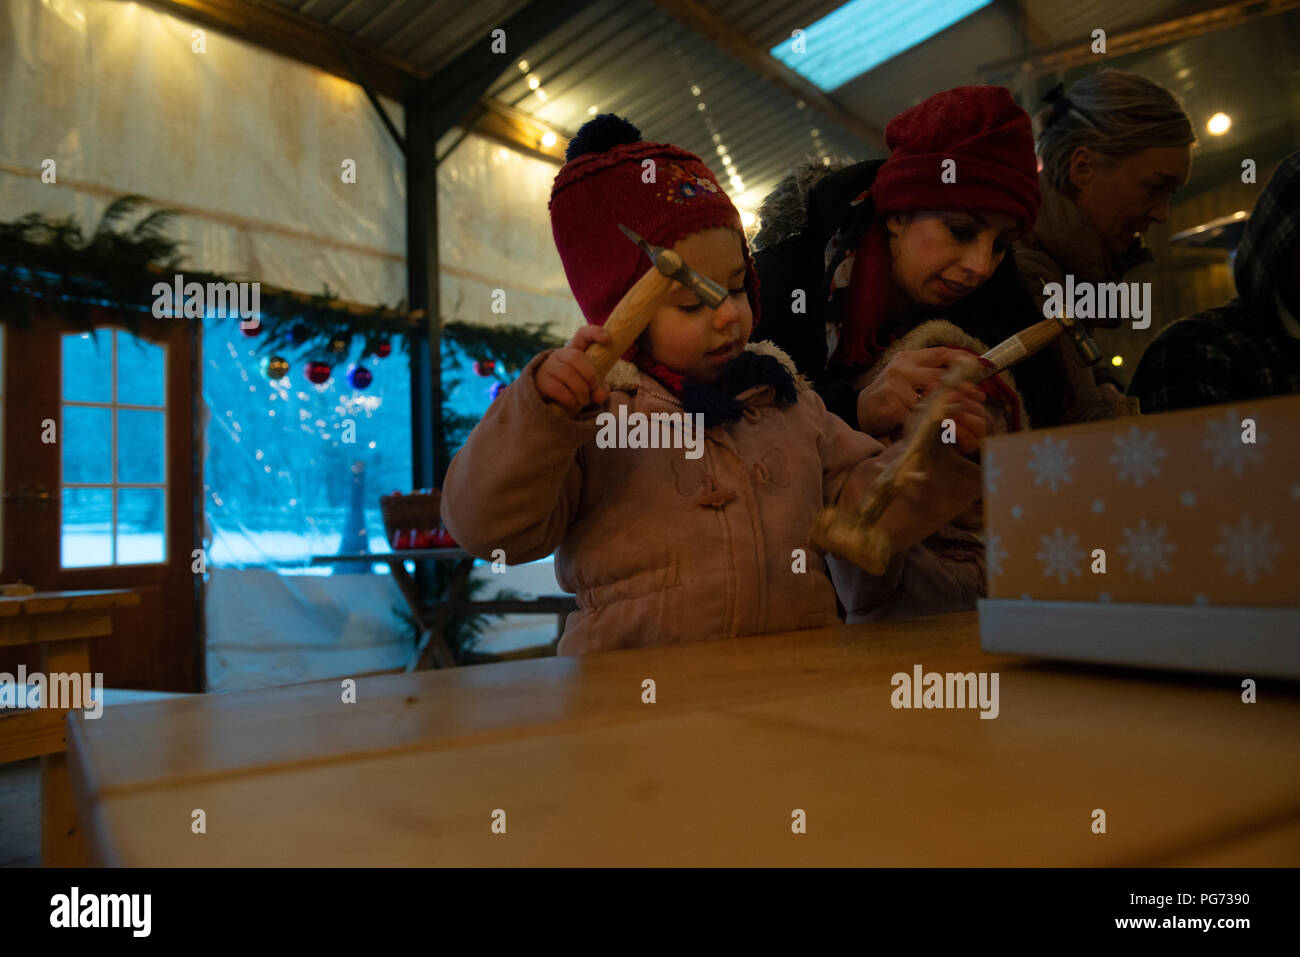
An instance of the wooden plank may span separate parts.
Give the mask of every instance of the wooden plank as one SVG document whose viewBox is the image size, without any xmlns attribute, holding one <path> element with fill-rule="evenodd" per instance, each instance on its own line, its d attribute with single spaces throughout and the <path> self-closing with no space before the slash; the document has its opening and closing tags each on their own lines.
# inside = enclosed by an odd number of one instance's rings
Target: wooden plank
<svg viewBox="0 0 1300 957">
<path fill-rule="evenodd" d="M 64 712 L 56 709 L 37 708 L 33 709 L 6 709 L 0 712 L 0 764 L 64 751 L 66 746 Z"/>
<path fill-rule="evenodd" d="M 25 614 L 15 617 L 0 619 L 0 646 L 13 646 L 67 641 L 106 636 L 112 632 L 112 617 L 107 614 L 84 614 L 53 612 L 33 615 Z"/>
<path fill-rule="evenodd" d="M 576 657 L 537 659 L 466 668 L 357 679 L 357 704 L 342 705 L 340 680 L 135 705 L 92 722 L 74 716 L 84 738 L 83 756 L 104 794 L 255 771 L 286 764 L 333 763 L 377 752 L 453 747 L 501 738 L 680 714 L 734 702 L 779 699 L 822 689 L 855 686 L 864 672 L 887 665 L 912 647 L 944 647 L 968 635 L 965 661 L 1011 661 L 979 653 L 973 612 L 922 619 Z M 643 680 L 650 676 L 663 688 L 653 709 L 641 702 Z"/>
<path fill-rule="evenodd" d="M 80 590 L 39 592 L 24 596 L 0 596 L 0 614 L 48 614 L 66 612 L 98 610 L 139 605 L 141 600 L 136 592 L 124 589 L 99 589 L 95 590 Z"/>
<path fill-rule="evenodd" d="M 41 756 L 42 805 L 41 853 L 43 866 L 73 867 L 86 865 L 86 855 L 65 753 L 60 752 Z M 89 670 L 89 646 L 86 640 L 42 644 L 41 649 L 41 669 L 47 675 L 62 673 L 83 673 Z M 67 712 L 62 709 L 51 709 L 63 720 Z"/>
<path fill-rule="evenodd" d="M 900 745 L 876 740 L 868 733 L 834 735 L 792 722 L 710 712 L 488 744 L 247 776 L 118 796 L 103 804 L 104 821 L 126 865 L 297 865 L 678 866 L 921 865 L 1067 866 L 1143 864 L 1202 838 L 1226 820 L 1248 824 L 1300 812 L 1300 770 L 1277 770 L 1278 750 L 1238 741 L 1246 747 L 1209 750 L 1188 737 L 1172 756 L 1169 737 L 1140 732 L 1122 741 L 1069 732 L 1024 739 L 1016 726 L 949 711 L 927 714 L 929 730 Z M 190 835 L 187 822 L 194 807 L 207 812 L 208 834 Z M 1108 811 L 1108 833 L 1091 834 L 1091 810 L 1099 805 Z M 806 835 L 790 832 L 795 808 L 809 815 Z M 489 830 L 496 808 L 507 812 L 505 836 Z M 1298 863 L 1264 856 L 1254 863 Z"/>
<path fill-rule="evenodd" d="M 137 705 L 94 723 L 73 717 L 69 742 L 89 783 L 83 811 L 102 859 L 134 864 L 855 865 L 869 864 L 1132 865 L 1156 863 L 1230 840 L 1243 843 L 1239 858 L 1257 864 L 1300 863 L 1294 853 L 1246 838 L 1300 816 L 1300 767 L 1293 759 L 1300 695 L 1279 687 L 1257 705 L 1243 705 L 1232 682 L 1097 668 L 1060 668 L 980 652 L 974 613 L 791 634 L 380 678 L 358 683 L 358 704 L 342 706 L 337 683 Z M 982 720 L 975 710 L 893 709 L 891 677 L 920 663 L 925 671 L 998 671 L 1000 717 Z M 507 835 L 492 835 L 489 818 L 496 807 L 507 811 Z M 790 833 L 793 809 L 809 813 L 808 834 Z M 208 835 L 189 832 L 192 810 L 207 812 Z M 642 679 L 657 681 L 657 704 L 641 703 Z M 1092 809 L 1107 811 L 1107 834 L 1091 833 Z"/>
</svg>

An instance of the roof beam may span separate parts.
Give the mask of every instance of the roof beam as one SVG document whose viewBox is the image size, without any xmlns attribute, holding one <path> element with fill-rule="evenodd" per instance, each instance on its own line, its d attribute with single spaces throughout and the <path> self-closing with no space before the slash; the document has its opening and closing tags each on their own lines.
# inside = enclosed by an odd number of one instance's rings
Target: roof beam
<svg viewBox="0 0 1300 957">
<path fill-rule="evenodd" d="M 151 6 L 186 20 L 205 26 L 292 59 L 308 64 L 355 83 L 356 74 L 349 62 L 349 54 L 373 91 L 400 100 L 408 93 L 413 83 L 428 73 L 401 59 L 363 42 L 345 32 L 276 4 L 262 4 L 244 0 L 143 0 Z"/>
<path fill-rule="evenodd" d="M 656 6 L 699 34 L 713 46 L 738 60 L 760 77 L 784 92 L 814 108 L 867 146 L 883 154 L 887 154 L 883 132 L 860 118 L 815 85 L 771 56 L 769 52 L 747 37 L 741 35 L 731 26 L 697 0 L 651 0 Z"/>
<path fill-rule="evenodd" d="M 1139 26 L 1107 34 L 1105 58 L 1129 54 L 1179 41 L 1300 8 L 1300 0 L 1239 0 L 1231 3 L 1221 4 L 1172 19 L 1152 21 Z M 1101 55 L 1092 52 L 1090 39 L 1069 43 L 1025 57 L 1013 57 L 991 62 L 980 67 L 980 72 L 989 79 L 1018 73 L 1032 75 L 1064 70 L 1097 62 Z"/>
</svg>

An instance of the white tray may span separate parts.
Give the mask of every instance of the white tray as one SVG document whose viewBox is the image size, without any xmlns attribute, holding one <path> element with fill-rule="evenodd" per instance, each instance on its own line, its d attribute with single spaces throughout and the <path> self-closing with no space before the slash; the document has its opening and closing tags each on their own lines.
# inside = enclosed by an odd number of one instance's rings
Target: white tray
<svg viewBox="0 0 1300 957">
<path fill-rule="evenodd" d="M 1239 675 L 1243 678 L 1261 676 L 1300 679 L 1300 608 L 1233 606 L 1201 606 L 991 599 L 978 601 L 982 649 L 991 652 L 1028 655 L 1074 661 Z"/>
</svg>

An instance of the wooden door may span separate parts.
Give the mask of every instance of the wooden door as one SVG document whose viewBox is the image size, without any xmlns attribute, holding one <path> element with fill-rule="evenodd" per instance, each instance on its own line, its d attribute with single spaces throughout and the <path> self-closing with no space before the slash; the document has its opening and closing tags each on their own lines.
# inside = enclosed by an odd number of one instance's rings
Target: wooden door
<svg viewBox="0 0 1300 957">
<path fill-rule="evenodd" d="M 10 323 L 3 329 L 3 476 L 1 582 L 23 581 L 42 591 L 131 587 L 143 596 L 140 606 L 114 611 L 114 635 L 91 643 L 91 667 L 109 687 L 183 691 L 200 691 L 199 607 L 202 577 L 193 572 L 193 550 L 198 548 L 194 398 L 200 344 L 197 322 L 143 316 L 134 334 L 116 313 L 99 312 L 95 334 L 64 330 L 51 312 L 40 313 L 27 330 Z M 0 671 L 13 672 L 20 660 L 36 669 L 36 659 L 24 649 L 0 656 Z"/>
</svg>

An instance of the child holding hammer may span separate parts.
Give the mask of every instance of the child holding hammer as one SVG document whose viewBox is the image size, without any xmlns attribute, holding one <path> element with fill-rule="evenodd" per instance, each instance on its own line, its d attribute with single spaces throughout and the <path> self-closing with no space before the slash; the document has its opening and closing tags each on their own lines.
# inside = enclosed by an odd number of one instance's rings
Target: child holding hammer
<svg viewBox="0 0 1300 957">
<path fill-rule="evenodd" d="M 561 654 L 761 634 L 832 625 L 838 621 L 835 592 L 808 534 L 820 510 L 845 495 L 857 501 L 894 453 L 832 414 L 782 351 L 769 343 L 748 343 L 758 312 L 757 280 L 738 212 L 699 157 L 671 145 L 643 142 L 634 126 L 609 114 L 588 122 L 575 138 L 553 186 L 550 209 L 555 240 L 572 290 L 588 322 L 564 348 L 542 352 L 500 394 L 449 466 L 442 495 L 443 523 L 463 548 L 487 560 L 499 549 L 511 565 L 555 554 L 558 581 L 578 599 L 558 647 Z M 979 498 L 979 467 L 967 459 L 988 426 L 979 390 L 969 386 L 950 395 L 959 441 L 884 514 L 881 524 L 896 552 L 921 541 Z M 618 229 L 619 224 L 676 253 L 691 269 L 724 287 L 728 296 L 714 309 L 678 282 L 655 303 L 648 326 L 602 381 L 585 350 L 611 339 L 602 326 L 645 271 L 656 267 Z M 605 425 L 616 412 L 625 422 L 636 415 L 699 416 L 704 427 L 702 450 L 610 443 Z"/>
</svg>

